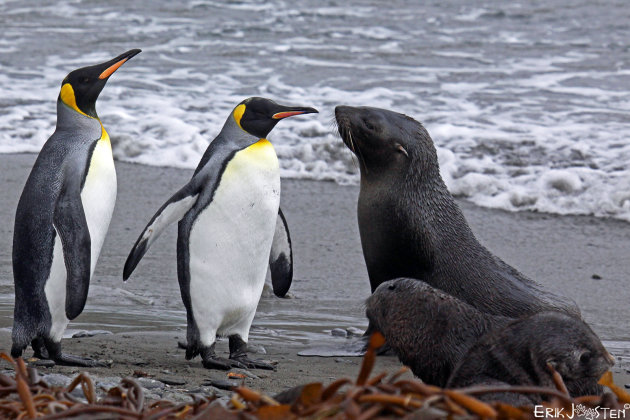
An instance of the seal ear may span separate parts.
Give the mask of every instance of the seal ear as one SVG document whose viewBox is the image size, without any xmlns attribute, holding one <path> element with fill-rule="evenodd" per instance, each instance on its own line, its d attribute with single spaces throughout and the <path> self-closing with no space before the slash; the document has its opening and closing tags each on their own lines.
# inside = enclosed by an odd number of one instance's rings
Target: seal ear
<svg viewBox="0 0 630 420">
<path fill-rule="evenodd" d="M 408 158 L 409 158 L 408 152 L 406 150 L 400 143 L 396 143 L 396 149 L 402 153 Z"/>
</svg>

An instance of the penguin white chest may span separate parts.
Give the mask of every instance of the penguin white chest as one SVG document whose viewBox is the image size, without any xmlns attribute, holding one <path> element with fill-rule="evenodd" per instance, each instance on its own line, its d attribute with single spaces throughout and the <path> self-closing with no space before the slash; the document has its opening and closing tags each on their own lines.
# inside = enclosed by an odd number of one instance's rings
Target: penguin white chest
<svg viewBox="0 0 630 420">
<path fill-rule="evenodd" d="M 117 183 L 110 142 L 101 140 L 97 142 L 92 155 L 81 194 L 81 199 L 91 239 L 91 259 L 90 276 L 92 275 L 111 219 L 115 203 L 117 191 Z M 52 321 L 50 335 L 56 342 L 60 340 L 69 321 L 66 316 L 65 308 L 66 294 L 66 270 L 60 237 L 57 232 L 54 244 L 52 265 L 48 279 L 45 286 L 45 292 Z"/>
<path fill-rule="evenodd" d="M 218 185 L 211 203 L 199 214 L 192 227 L 189 239 L 189 251 L 190 291 L 193 313 L 203 342 L 207 344 L 214 342 L 216 334 L 238 334 L 246 340 L 264 284 L 280 200 L 280 180 L 278 162 L 273 146 L 263 138 L 257 143 L 236 153 L 227 165 Z"/>
<path fill-rule="evenodd" d="M 107 139 L 98 141 L 92 155 L 88 171 L 81 194 L 81 198 L 91 239 L 91 275 L 93 272 L 109 226 L 115 205 L 117 192 L 117 181 L 110 142 L 108 136 Z"/>
</svg>

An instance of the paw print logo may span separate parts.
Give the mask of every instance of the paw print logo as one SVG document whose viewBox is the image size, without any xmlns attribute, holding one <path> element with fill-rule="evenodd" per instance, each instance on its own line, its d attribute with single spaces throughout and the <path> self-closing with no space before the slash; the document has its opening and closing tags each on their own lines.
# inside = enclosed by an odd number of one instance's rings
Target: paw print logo
<svg viewBox="0 0 630 420">
<path fill-rule="evenodd" d="M 586 408 L 583 404 L 579 404 L 574 407 L 574 413 L 579 416 L 584 416 L 586 413 Z"/>
<path fill-rule="evenodd" d="M 583 405 L 583 404 L 579 404 L 574 407 L 574 413 L 578 416 L 583 416 L 585 419 L 590 420 L 594 420 L 594 419 L 599 417 L 598 407 L 594 408 L 588 408 Z"/>
</svg>

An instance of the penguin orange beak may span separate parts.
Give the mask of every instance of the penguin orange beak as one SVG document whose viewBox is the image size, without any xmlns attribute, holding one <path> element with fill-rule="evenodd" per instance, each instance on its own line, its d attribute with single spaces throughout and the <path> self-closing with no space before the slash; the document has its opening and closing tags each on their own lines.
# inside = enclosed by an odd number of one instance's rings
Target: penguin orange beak
<svg viewBox="0 0 630 420">
<path fill-rule="evenodd" d="M 126 52 L 115 58 L 109 62 L 103 64 L 103 66 L 108 66 L 100 74 L 98 77 L 100 79 L 106 79 L 109 77 L 128 60 L 142 51 L 139 49 L 133 49 Z"/>
<path fill-rule="evenodd" d="M 297 107 L 291 108 L 287 107 L 287 110 L 275 113 L 271 117 L 278 120 L 297 115 L 312 113 L 319 113 L 315 108 L 307 107 Z"/>
</svg>

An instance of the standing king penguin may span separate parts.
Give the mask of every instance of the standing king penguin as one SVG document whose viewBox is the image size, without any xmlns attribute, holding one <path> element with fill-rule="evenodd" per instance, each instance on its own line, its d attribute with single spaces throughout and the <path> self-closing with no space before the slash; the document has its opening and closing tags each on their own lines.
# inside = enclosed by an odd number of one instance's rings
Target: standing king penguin
<svg viewBox="0 0 630 420">
<path fill-rule="evenodd" d="M 57 129 L 44 145 L 27 180 L 17 207 L 13 243 L 13 266 L 15 289 L 14 323 L 12 333 L 12 357 L 19 357 L 30 342 L 37 358 L 51 358 L 56 364 L 90 367 L 102 365 L 98 361 L 61 353 L 60 342 L 68 322 L 78 316 L 85 306 L 89 285 L 113 212 L 117 190 L 116 176 L 109 136 L 96 113 L 95 102 L 110 76 L 123 64 L 142 50 L 133 49 L 107 62 L 74 70 L 63 80 L 57 103 Z"/>
<path fill-rule="evenodd" d="M 292 280 L 292 251 L 286 221 L 279 207 L 280 197 L 280 181 L 278 160 L 274 148 L 266 137 L 280 120 L 290 116 L 318 112 L 314 108 L 282 106 L 268 99 L 254 97 L 245 100 L 235 107 L 218 135 L 210 144 L 189 182 L 169 199 L 155 214 L 136 242 L 125 263 L 123 278 L 127 280 L 145 253 L 167 225 L 179 220 L 177 247 L 177 271 L 182 298 L 187 311 L 187 333 L 186 360 L 201 354 L 204 368 L 227 369 L 232 367 L 274 369 L 270 364 L 247 358 L 247 344 L 249 332 L 263 288 L 268 264 L 270 265 L 274 293 L 281 297 L 287 293 Z M 215 352 L 216 335 L 229 337 L 229 359 L 218 357 Z"/>
</svg>

